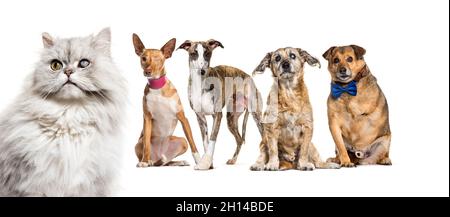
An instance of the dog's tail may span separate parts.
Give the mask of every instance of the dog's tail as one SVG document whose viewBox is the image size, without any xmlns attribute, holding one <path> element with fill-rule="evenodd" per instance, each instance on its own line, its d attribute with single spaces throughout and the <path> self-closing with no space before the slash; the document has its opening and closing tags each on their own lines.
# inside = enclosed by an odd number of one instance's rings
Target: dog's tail
<svg viewBox="0 0 450 217">
<path fill-rule="evenodd" d="M 242 134 L 241 132 L 243 143 L 245 143 L 246 127 L 249 114 L 248 108 L 246 108 L 245 111 L 244 117 L 242 125 Z"/>
<path fill-rule="evenodd" d="M 340 165 L 335 163 L 327 162 L 322 161 L 320 156 L 317 150 L 314 145 L 314 144 L 311 143 L 310 150 L 310 156 L 314 165 L 317 169 L 339 169 L 340 167 Z"/>
<path fill-rule="evenodd" d="M 257 103 L 255 111 L 252 112 L 252 115 L 255 122 L 257 126 L 261 136 L 263 135 L 262 117 L 263 100 L 262 99 L 261 94 L 258 89 L 257 90 L 255 85 L 256 97 L 256 101 L 257 99 L 256 105 Z"/>
</svg>

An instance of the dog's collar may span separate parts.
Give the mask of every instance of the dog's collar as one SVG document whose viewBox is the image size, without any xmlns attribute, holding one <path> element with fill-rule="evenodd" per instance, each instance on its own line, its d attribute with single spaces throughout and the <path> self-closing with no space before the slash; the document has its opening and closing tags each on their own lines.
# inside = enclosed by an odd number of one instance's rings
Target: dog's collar
<svg viewBox="0 0 450 217">
<path fill-rule="evenodd" d="M 148 78 L 148 84 L 151 89 L 159 89 L 163 87 L 164 87 L 167 81 L 167 79 L 165 75 L 164 75 L 156 79 L 154 79 Z"/>
<path fill-rule="evenodd" d="M 370 71 L 367 65 L 364 65 L 364 66 L 361 70 L 357 75 L 353 81 L 357 82 L 369 74 Z"/>
</svg>

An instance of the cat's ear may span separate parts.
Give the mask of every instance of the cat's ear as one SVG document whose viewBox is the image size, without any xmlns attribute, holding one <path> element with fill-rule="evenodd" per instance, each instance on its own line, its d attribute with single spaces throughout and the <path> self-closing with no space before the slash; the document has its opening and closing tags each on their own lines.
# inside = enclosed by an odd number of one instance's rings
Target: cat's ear
<svg viewBox="0 0 450 217">
<path fill-rule="evenodd" d="M 46 32 L 45 32 L 41 34 L 43 35 L 42 36 L 43 44 L 45 48 L 49 48 L 53 46 L 54 44 L 54 40 L 50 34 Z"/>
<path fill-rule="evenodd" d="M 94 36 L 93 42 L 95 47 L 98 49 L 104 50 L 105 52 L 109 53 L 110 49 L 111 37 L 111 31 L 109 27 L 102 29 L 96 36 Z"/>
</svg>

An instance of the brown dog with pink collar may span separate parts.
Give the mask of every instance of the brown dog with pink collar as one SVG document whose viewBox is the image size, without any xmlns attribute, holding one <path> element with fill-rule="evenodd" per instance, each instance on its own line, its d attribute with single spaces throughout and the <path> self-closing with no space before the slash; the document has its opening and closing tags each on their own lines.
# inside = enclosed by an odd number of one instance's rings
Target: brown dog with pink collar
<svg viewBox="0 0 450 217">
<path fill-rule="evenodd" d="M 172 39 L 165 44 L 161 49 L 146 49 L 138 35 L 133 34 L 133 42 L 136 54 L 140 57 L 140 62 L 143 69 L 144 76 L 148 78 L 148 83 L 145 88 L 143 100 L 144 122 L 143 129 L 138 142 L 135 147 L 135 151 L 139 161 L 136 167 L 163 166 L 185 166 L 190 165 L 185 161 L 173 161 L 173 159 L 186 152 L 189 143 L 196 165 L 199 162 L 200 156 L 195 145 L 189 123 L 184 114 L 183 108 L 177 91 L 172 83 L 167 79 L 164 64 L 165 60 L 170 58 L 175 48 L 176 39 Z M 172 135 L 179 120 L 181 122 L 186 138 L 178 137 Z"/>
</svg>

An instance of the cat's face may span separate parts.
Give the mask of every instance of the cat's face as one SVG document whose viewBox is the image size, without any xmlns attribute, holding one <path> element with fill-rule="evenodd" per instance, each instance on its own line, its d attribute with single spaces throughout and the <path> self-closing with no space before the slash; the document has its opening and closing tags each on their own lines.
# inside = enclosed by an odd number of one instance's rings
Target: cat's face
<svg viewBox="0 0 450 217">
<path fill-rule="evenodd" d="M 115 70 L 109 70 L 110 67 L 114 67 L 110 55 L 110 31 L 108 27 L 95 36 L 91 36 L 80 38 L 58 39 L 53 38 L 48 34 L 44 32 L 42 36 L 44 45 L 44 49 L 34 74 L 32 89 L 46 99 L 49 98 L 54 98 L 58 100 L 77 100 L 94 96 L 99 97 L 105 97 L 106 92 L 111 84 L 108 82 L 112 82 L 108 73 Z"/>
</svg>

